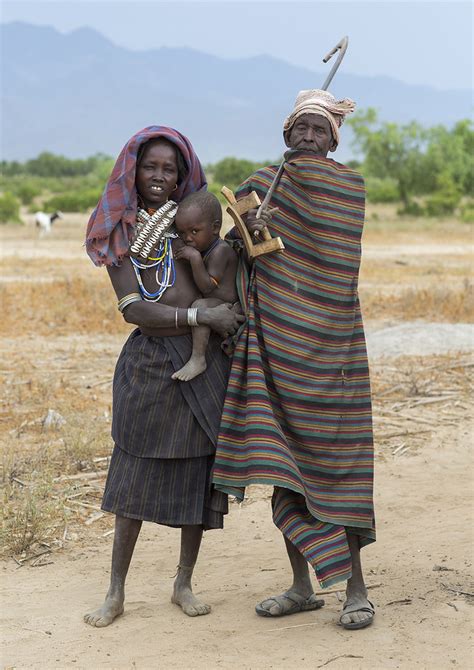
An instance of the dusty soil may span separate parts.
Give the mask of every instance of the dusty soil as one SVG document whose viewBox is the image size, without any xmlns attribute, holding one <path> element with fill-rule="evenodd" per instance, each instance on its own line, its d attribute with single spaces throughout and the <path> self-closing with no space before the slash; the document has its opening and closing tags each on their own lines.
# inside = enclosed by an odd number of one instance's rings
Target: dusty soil
<svg viewBox="0 0 474 670">
<path fill-rule="evenodd" d="M 63 516 L 44 539 L 12 557 L 6 553 L 1 566 L 2 663 L 5 668 L 48 670 L 54 668 L 169 670 L 239 667 L 248 670 L 327 667 L 333 669 L 385 668 L 422 669 L 471 668 L 473 664 L 471 636 L 473 619 L 472 536 L 469 512 L 472 508 L 472 329 L 469 324 L 408 322 L 371 313 L 366 322 L 374 388 L 374 415 L 376 446 L 376 509 L 379 540 L 362 553 L 370 596 L 377 608 L 375 624 L 367 630 L 348 632 L 337 625 L 343 594 L 329 588 L 323 610 L 276 619 L 262 619 L 253 612 L 256 602 L 289 586 L 289 571 L 281 537 L 271 521 L 268 488 L 252 486 L 243 505 L 232 503 L 225 530 L 206 533 L 194 580 L 196 592 L 213 606 L 210 616 L 187 619 L 169 599 L 178 556 L 179 532 L 145 523 L 129 573 L 125 615 L 107 629 L 92 629 L 82 622 L 83 613 L 103 602 L 109 574 L 113 518 L 98 511 L 111 443 L 74 443 L 73 434 L 107 434 L 110 423 L 110 377 L 126 331 L 94 333 L 31 334 L 18 323 L 18 333 L 7 334 L 1 346 L 1 368 L 6 382 L 2 400 L 4 501 L 9 505 L 19 505 L 25 489 L 32 489 L 41 466 L 48 472 L 48 497 L 64 506 Z M 361 294 L 419 284 L 426 286 L 468 278 L 473 256 L 465 226 L 418 231 L 411 247 L 405 231 L 368 229 L 365 239 L 366 259 L 361 280 Z M 1 282 L 19 281 L 11 269 L 15 258 L 30 260 L 26 282 L 52 281 L 63 276 L 62 261 L 69 259 L 68 275 L 86 276 L 93 286 L 98 274 L 85 260 L 81 246 L 82 217 L 73 217 L 54 230 L 52 238 L 37 240 L 31 227 L 2 229 L 1 255 L 8 262 Z M 42 422 L 49 408 L 59 412 L 66 422 L 47 431 Z M 395 272 L 400 261 L 412 271 L 397 280 Z M 367 260 L 384 258 L 379 274 Z M 430 278 L 427 266 L 437 269 Z"/>
</svg>

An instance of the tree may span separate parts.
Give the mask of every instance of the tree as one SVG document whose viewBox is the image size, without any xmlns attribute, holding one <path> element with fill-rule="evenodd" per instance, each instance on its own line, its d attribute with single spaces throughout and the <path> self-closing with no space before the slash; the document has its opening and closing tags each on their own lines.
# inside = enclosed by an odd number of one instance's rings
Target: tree
<svg viewBox="0 0 474 670">
<path fill-rule="evenodd" d="M 213 180 L 221 185 L 225 185 L 232 189 L 241 183 L 261 166 L 248 160 L 231 157 L 226 157 L 213 166 Z"/>
<path fill-rule="evenodd" d="M 410 210 L 410 196 L 421 191 L 422 184 L 420 178 L 423 173 L 424 155 L 423 151 L 426 146 L 427 132 L 415 121 L 402 126 L 392 122 L 378 122 L 377 113 L 372 107 L 365 111 L 357 114 L 348 122 L 352 127 L 354 134 L 353 147 L 364 155 L 365 170 L 367 174 L 381 178 L 391 178 L 396 182 L 399 195 L 405 210 Z"/>
<path fill-rule="evenodd" d="M 425 176 L 426 192 L 432 192 L 438 189 L 441 181 L 445 186 L 449 180 L 461 194 L 473 196 L 474 158 L 474 137 L 473 124 L 471 120 L 461 120 L 455 124 L 453 129 L 449 130 L 442 126 L 433 127 L 428 132 L 429 143 L 426 151 Z"/>
<path fill-rule="evenodd" d="M 20 204 L 16 197 L 10 192 L 5 192 L 0 197 L 0 224 L 9 223 L 17 223 L 22 222 L 20 218 L 19 213 Z"/>
</svg>

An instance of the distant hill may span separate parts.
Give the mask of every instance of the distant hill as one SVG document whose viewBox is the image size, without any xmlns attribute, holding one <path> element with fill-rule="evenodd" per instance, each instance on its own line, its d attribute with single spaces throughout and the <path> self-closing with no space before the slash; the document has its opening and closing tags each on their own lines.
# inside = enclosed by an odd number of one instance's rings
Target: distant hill
<svg viewBox="0 0 474 670">
<path fill-rule="evenodd" d="M 96 31 L 85 27 L 64 35 L 53 28 L 15 22 L 0 25 L 2 47 L 2 158 L 24 160 L 46 150 L 72 157 L 83 157 L 100 152 L 116 155 L 125 142 L 135 131 L 152 124 L 171 125 L 190 137 L 203 162 L 214 162 L 229 155 L 256 160 L 275 159 L 283 152 L 282 122 L 289 111 L 299 90 L 320 86 L 327 75 L 330 65 L 316 73 L 268 56 L 228 60 L 185 48 L 167 48 L 138 52 L 116 46 Z M 426 86 L 409 85 L 387 77 L 363 77 L 345 73 L 343 63 L 330 90 L 337 96 L 354 98 L 359 108 L 376 107 L 382 119 L 405 122 L 415 119 L 427 126 L 437 124 L 452 125 L 455 121 L 471 116 L 471 92 L 467 90 L 440 91 Z M 334 157 L 343 161 L 350 156 L 350 131 L 344 130 L 342 146 Z"/>
</svg>

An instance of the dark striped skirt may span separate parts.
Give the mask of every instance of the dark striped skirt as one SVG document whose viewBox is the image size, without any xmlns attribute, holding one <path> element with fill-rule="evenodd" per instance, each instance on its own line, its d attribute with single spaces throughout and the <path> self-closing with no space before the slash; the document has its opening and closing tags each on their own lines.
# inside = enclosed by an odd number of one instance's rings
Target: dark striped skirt
<svg viewBox="0 0 474 670">
<path fill-rule="evenodd" d="M 214 459 L 213 455 L 193 458 L 171 459 L 146 458 L 133 456 L 115 445 L 112 455 L 102 503 L 102 509 L 120 516 L 152 522 L 174 527 L 181 527 L 185 525 L 200 525 L 205 529 L 223 528 L 223 515 L 228 513 L 227 495 L 215 490 L 211 485 L 211 472 Z"/>
<path fill-rule="evenodd" d="M 211 336 L 206 353 L 208 366 L 206 371 L 189 382 L 181 382 L 171 379 L 172 374 L 188 360 L 192 349 L 192 339 L 190 334 L 171 337 L 148 337 L 135 330 L 128 338 L 119 357 L 114 376 L 112 437 L 115 442 L 103 499 L 102 509 L 120 516 L 154 522 L 170 526 L 199 525 L 206 529 L 223 528 L 223 515 L 227 513 L 227 495 L 214 489 L 211 483 L 211 472 L 214 462 L 215 444 L 228 377 L 229 360 L 221 350 L 219 337 Z"/>
</svg>

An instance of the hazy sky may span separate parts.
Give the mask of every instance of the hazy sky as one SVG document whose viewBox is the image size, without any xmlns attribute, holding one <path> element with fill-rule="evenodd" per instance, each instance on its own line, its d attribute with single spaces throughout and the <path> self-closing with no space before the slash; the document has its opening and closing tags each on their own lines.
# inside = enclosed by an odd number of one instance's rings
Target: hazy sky
<svg viewBox="0 0 474 670">
<path fill-rule="evenodd" d="M 63 33 L 82 26 L 93 27 L 118 45 L 138 50 L 162 47 L 189 47 L 222 57 L 237 58 L 266 53 L 297 65 L 304 65 L 319 72 L 327 72 L 330 66 L 322 64 L 322 57 L 347 33 L 350 42 L 343 67 L 346 72 L 370 76 L 387 75 L 409 83 L 423 83 L 443 89 L 472 87 L 472 57 L 473 31 L 471 2 L 420 0 L 404 0 L 384 1 L 332 0 L 328 2 L 277 2 L 270 0 L 198 2 L 194 0 L 169 2 L 154 0 L 146 2 L 119 2 L 113 0 L 2 1 L 2 23 L 17 20 L 37 24 L 54 26 Z"/>
</svg>

